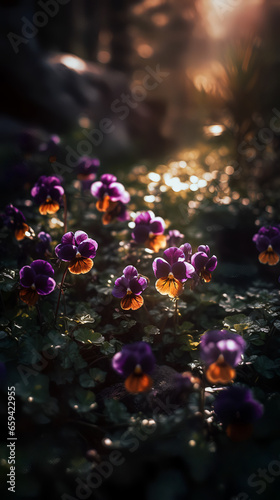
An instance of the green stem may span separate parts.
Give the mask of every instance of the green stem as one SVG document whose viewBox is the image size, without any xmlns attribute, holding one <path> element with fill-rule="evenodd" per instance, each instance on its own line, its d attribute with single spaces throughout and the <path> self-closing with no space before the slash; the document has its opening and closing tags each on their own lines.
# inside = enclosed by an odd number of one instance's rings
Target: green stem
<svg viewBox="0 0 280 500">
<path fill-rule="evenodd" d="M 64 233 L 68 232 L 67 231 L 67 201 L 65 193 L 63 195 L 64 212 Z"/>
<path fill-rule="evenodd" d="M 69 264 L 67 264 L 67 266 L 63 274 L 62 279 L 60 284 L 60 288 L 59 293 L 58 300 L 56 308 L 55 315 L 54 323 L 56 324 L 57 318 L 59 307 L 61 297 L 62 289 L 65 279 L 68 269 Z"/>
<path fill-rule="evenodd" d="M 178 313 L 178 299 L 175 299 L 174 316 L 173 315 L 174 321 L 174 332 L 176 335 L 177 331 L 177 327 Z"/>
<path fill-rule="evenodd" d="M 199 409 L 199 410 L 202 416 L 202 419 L 204 419 L 205 405 L 205 374 L 203 370 L 202 382 L 201 380 L 200 396 Z"/>
</svg>

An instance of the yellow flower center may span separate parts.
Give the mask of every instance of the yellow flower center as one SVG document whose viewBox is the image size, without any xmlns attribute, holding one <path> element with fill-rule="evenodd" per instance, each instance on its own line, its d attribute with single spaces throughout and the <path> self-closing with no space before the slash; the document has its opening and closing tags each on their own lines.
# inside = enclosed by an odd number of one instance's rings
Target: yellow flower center
<svg viewBox="0 0 280 500">
<path fill-rule="evenodd" d="M 173 273 L 171 271 L 168 275 L 169 280 L 170 279 L 173 279 L 174 277 Z"/>
<path fill-rule="evenodd" d="M 135 366 L 134 373 L 135 374 L 140 375 L 142 373 L 142 369 L 140 364 L 138 364 Z"/>
</svg>

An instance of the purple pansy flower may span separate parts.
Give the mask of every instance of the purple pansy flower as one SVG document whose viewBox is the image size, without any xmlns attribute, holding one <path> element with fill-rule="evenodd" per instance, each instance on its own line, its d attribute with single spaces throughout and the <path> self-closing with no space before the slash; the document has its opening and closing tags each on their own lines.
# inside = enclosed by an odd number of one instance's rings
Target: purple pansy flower
<svg viewBox="0 0 280 500">
<path fill-rule="evenodd" d="M 134 219 L 135 227 L 132 233 L 132 237 L 135 242 L 139 244 L 143 244 L 147 247 L 157 252 L 162 248 L 165 248 L 166 244 L 166 238 L 163 234 L 165 229 L 165 224 L 164 220 L 160 217 L 155 217 L 155 215 L 152 211 L 148 211 L 140 214 Z"/>
<path fill-rule="evenodd" d="M 263 405 L 254 399 L 251 390 L 245 387 L 235 385 L 224 390 L 219 393 L 214 403 L 214 410 L 218 418 L 226 428 L 227 435 L 235 441 L 240 441 L 249 437 L 252 431 L 252 424 L 263 415 Z"/>
<path fill-rule="evenodd" d="M 112 294 L 114 297 L 121 298 L 121 305 L 122 309 L 127 310 L 131 309 L 136 310 L 142 306 L 144 302 L 142 295 L 141 297 L 142 292 L 146 289 L 148 283 L 146 278 L 139 276 L 137 269 L 134 266 L 130 265 L 123 270 L 123 274 L 121 277 L 116 279 Z"/>
<path fill-rule="evenodd" d="M 90 190 L 92 195 L 97 198 L 96 206 L 97 210 L 104 213 L 102 220 L 105 225 L 109 223 L 116 218 L 123 221 L 129 219 L 126 209 L 126 205 L 130 200 L 130 196 L 123 185 L 117 181 L 117 178 L 111 174 L 103 174 L 100 179 L 92 184 Z"/>
<path fill-rule="evenodd" d="M 56 246 L 55 251 L 57 257 L 61 260 L 69 263 L 69 271 L 74 274 L 85 274 L 92 268 L 93 264 L 92 260 L 96 255 L 98 245 L 96 241 L 88 237 L 87 233 L 83 231 L 76 231 L 75 233 L 69 232 L 65 233 L 62 238 L 60 244 Z"/>
<path fill-rule="evenodd" d="M 267 227 L 261 227 L 258 232 L 253 236 L 253 240 L 259 253 L 259 261 L 263 264 L 267 264 L 271 266 L 279 263 L 280 257 L 280 232 L 279 228 L 272 226 Z"/>
<path fill-rule="evenodd" d="M 185 256 L 183 251 L 176 247 L 170 247 L 163 252 L 164 258 L 156 258 L 153 263 L 153 270 L 157 279 L 156 288 L 162 295 L 167 295 L 172 298 L 176 298 L 183 290 L 183 284 L 188 278 L 192 278 L 195 272 L 194 267 L 189 263 L 185 261 Z"/>
<path fill-rule="evenodd" d="M 151 349 L 150 345 L 144 342 L 136 342 L 124 346 L 121 351 L 114 355 L 112 359 L 112 366 L 115 371 L 125 377 L 125 386 L 128 391 L 134 393 L 144 392 L 150 389 L 153 382 L 150 376 L 155 366 L 155 358 Z"/>
<path fill-rule="evenodd" d="M 184 238 L 184 236 L 179 230 L 173 229 L 175 230 L 170 230 L 166 239 L 167 243 L 170 247 L 178 247 L 181 242 Z"/>
<path fill-rule="evenodd" d="M 2 216 L 3 222 L 8 228 L 14 231 L 15 238 L 19 241 L 26 237 L 26 232 L 30 232 L 30 228 L 26 222 L 26 219 L 22 212 L 11 204 L 10 204 L 5 207 L 5 212 Z"/>
<path fill-rule="evenodd" d="M 224 330 L 211 330 L 202 335 L 200 343 L 200 356 L 207 366 L 206 376 L 211 383 L 227 383 L 237 376 L 234 368 L 241 361 L 241 357 L 246 348 L 246 342 L 240 335 Z"/>
<path fill-rule="evenodd" d="M 43 215 L 56 213 L 59 209 L 64 191 L 59 178 L 55 176 L 41 176 L 31 191 L 31 195 L 39 206 L 39 212 Z"/>
<path fill-rule="evenodd" d="M 200 245 L 198 248 L 196 253 L 191 256 L 191 262 L 195 269 L 197 274 L 200 278 L 206 282 L 210 282 L 212 277 L 211 273 L 216 269 L 217 265 L 217 257 L 214 255 L 210 257 L 210 249 L 208 245 Z"/>
<path fill-rule="evenodd" d="M 53 267 L 47 262 L 43 260 L 39 259 L 34 261 L 29 265 L 25 266 L 21 269 L 19 274 L 20 278 L 20 283 L 23 288 L 20 292 L 20 298 L 29 305 L 34 305 L 38 301 L 39 295 L 48 295 L 55 289 L 56 283 L 53 277 L 54 273 Z"/>
<path fill-rule="evenodd" d="M 86 187 L 90 187 L 90 186 L 89 182 L 93 182 L 96 178 L 96 174 L 100 166 L 100 160 L 97 158 L 91 158 L 87 156 L 82 156 L 79 160 L 76 167 L 77 174 L 77 178 L 83 182 Z"/>
<path fill-rule="evenodd" d="M 37 236 L 39 241 L 38 242 L 36 246 L 36 252 L 41 256 L 45 256 L 43 257 L 50 255 L 50 244 L 52 241 L 50 234 L 43 231 L 41 231 Z"/>
<path fill-rule="evenodd" d="M 185 258 L 185 260 L 190 263 L 191 262 L 192 250 L 192 246 L 188 242 L 178 247 L 184 252 Z"/>
</svg>

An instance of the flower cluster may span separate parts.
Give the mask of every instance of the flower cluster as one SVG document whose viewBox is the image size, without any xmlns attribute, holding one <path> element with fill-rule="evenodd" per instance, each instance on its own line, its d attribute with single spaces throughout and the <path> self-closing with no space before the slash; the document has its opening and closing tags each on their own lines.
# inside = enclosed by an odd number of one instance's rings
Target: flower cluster
<svg viewBox="0 0 280 500">
<path fill-rule="evenodd" d="M 253 240 L 259 253 L 259 261 L 263 264 L 267 264 L 271 266 L 278 264 L 280 257 L 280 228 L 273 226 L 267 227 L 261 227 L 258 232 L 253 236 Z"/>
<path fill-rule="evenodd" d="M 130 310 L 128 309 L 137 310 L 142 306 L 144 302 L 143 298 L 141 294 L 146 288 L 148 283 L 146 278 L 139 275 L 137 269 L 133 266 L 130 265 L 125 268 L 121 277 L 116 279 L 114 287 L 112 291 L 113 296 L 121 299 L 121 308 L 124 310 Z"/>
<path fill-rule="evenodd" d="M 136 342 L 136 343 L 125 345 L 122 350 L 113 356 L 112 361 L 112 367 L 116 372 L 125 377 L 125 387 L 128 392 L 135 393 L 144 392 L 148 390 L 152 387 L 153 381 L 150 376 L 155 366 L 155 358 L 151 349 L 150 345 L 144 342 Z"/>
<path fill-rule="evenodd" d="M 135 242 L 144 246 L 156 252 L 157 252 L 161 249 L 166 247 L 166 238 L 163 234 L 165 229 L 165 225 L 164 220 L 160 217 L 155 217 L 155 215 L 152 211 L 148 211 L 140 214 L 134 219 L 135 227 L 132 233 L 132 237 Z"/>
<path fill-rule="evenodd" d="M 19 294 L 21 300 L 31 306 L 35 305 L 38 300 L 40 295 L 44 296 L 49 294 L 56 288 L 56 283 L 53 277 L 54 275 L 54 269 L 49 262 L 39 259 L 35 260 L 29 265 L 22 267 L 20 271 L 20 283 L 22 287 Z"/>
<path fill-rule="evenodd" d="M 31 191 L 31 195 L 39 206 L 39 212 L 43 215 L 56 213 L 60 208 L 64 191 L 59 178 L 54 176 L 41 176 Z"/>
<path fill-rule="evenodd" d="M 202 335 L 200 345 L 200 355 L 206 366 L 206 377 L 212 384 L 221 383 L 226 384 L 234 379 L 236 375 L 235 367 L 239 364 L 242 355 L 246 348 L 246 342 L 240 335 L 224 330 L 211 330 Z"/>
<path fill-rule="evenodd" d="M 58 258 L 63 261 L 68 262 L 68 269 L 73 274 L 84 274 L 90 271 L 93 266 L 93 259 L 96 255 L 98 245 L 96 241 L 88 237 L 87 233 L 83 231 L 76 231 L 75 233 L 71 232 L 64 233 L 60 244 L 55 247 L 55 252 Z"/>
<path fill-rule="evenodd" d="M 103 224 L 107 225 L 115 219 L 122 221 L 128 220 L 129 217 L 126 209 L 126 205 L 130 200 L 130 196 L 123 185 L 117 181 L 117 178 L 111 174 L 103 174 L 100 179 L 92 184 L 90 189 L 92 196 L 98 199 L 96 205 L 97 210 L 104 213 L 102 220 Z"/>
</svg>

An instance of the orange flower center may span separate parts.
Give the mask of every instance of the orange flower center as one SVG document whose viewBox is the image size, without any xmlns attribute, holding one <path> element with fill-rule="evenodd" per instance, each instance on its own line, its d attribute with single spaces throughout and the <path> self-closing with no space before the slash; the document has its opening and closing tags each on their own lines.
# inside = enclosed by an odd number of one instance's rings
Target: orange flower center
<svg viewBox="0 0 280 500">
<path fill-rule="evenodd" d="M 278 264 L 278 263 L 280 259 L 279 255 L 274 251 L 272 245 L 269 245 L 266 250 L 260 253 L 258 259 L 259 257 L 259 261 L 263 264 L 267 264 L 271 266 Z"/>
<path fill-rule="evenodd" d="M 156 288 L 159 293 L 163 295 L 167 295 L 172 298 L 175 298 L 179 296 L 183 290 L 183 285 L 179 280 L 175 279 L 172 273 L 169 273 L 168 277 L 158 279 L 156 282 Z"/>
<path fill-rule="evenodd" d="M 219 383 L 225 384 L 231 381 L 235 378 L 236 374 L 236 372 L 234 368 L 233 368 L 225 362 L 224 358 L 225 357 L 221 354 L 215 363 L 212 363 L 208 368 L 206 372 L 206 376 L 209 381 L 210 382 L 214 384 Z"/>
<path fill-rule="evenodd" d="M 83 257 L 78 253 L 74 259 L 70 262 L 69 267 L 69 271 L 73 274 L 84 274 L 88 272 L 92 269 L 93 265 L 93 263 L 92 259 Z"/>
</svg>

